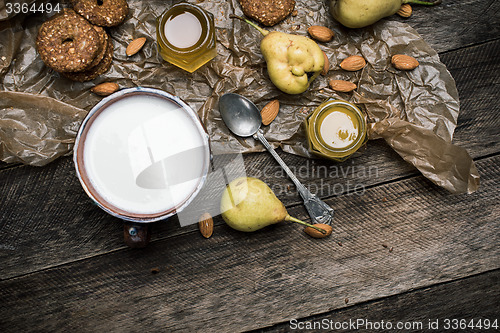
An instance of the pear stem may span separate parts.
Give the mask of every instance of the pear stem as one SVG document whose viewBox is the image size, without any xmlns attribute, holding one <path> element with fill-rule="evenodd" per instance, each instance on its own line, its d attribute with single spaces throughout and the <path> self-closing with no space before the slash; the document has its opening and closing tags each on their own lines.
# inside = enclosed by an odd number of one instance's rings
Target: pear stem
<svg viewBox="0 0 500 333">
<path fill-rule="evenodd" d="M 442 0 L 431 1 L 413 0 L 403 0 L 402 3 L 405 4 L 410 4 L 427 5 L 431 6 L 433 5 L 437 5 L 441 4 Z"/>
<path fill-rule="evenodd" d="M 261 34 L 265 36 L 269 34 L 269 31 L 264 29 L 260 27 L 254 23 L 242 17 L 232 14 L 231 13 L 230 18 L 236 18 L 245 22 L 249 24 L 258 30 Z"/>
<path fill-rule="evenodd" d="M 323 234 L 326 234 L 327 232 L 327 231 L 321 228 L 310 224 L 302 221 L 296 218 L 292 217 L 289 215 L 288 214 L 284 221 L 289 221 L 297 223 L 304 225 L 308 227 L 310 227 L 317 230 Z"/>
</svg>

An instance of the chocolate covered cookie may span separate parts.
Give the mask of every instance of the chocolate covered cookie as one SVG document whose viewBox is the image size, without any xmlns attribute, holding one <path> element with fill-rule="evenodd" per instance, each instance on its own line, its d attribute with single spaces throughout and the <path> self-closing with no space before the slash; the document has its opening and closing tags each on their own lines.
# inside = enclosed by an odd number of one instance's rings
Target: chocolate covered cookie
<svg viewBox="0 0 500 333">
<path fill-rule="evenodd" d="M 75 11 L 81 15 L 93 24 L 106 27 L 116 26 L 124 21 L 128 13 L 128 3 L 124 0 L 72 0 L 72 4 Z"/>
</svg>

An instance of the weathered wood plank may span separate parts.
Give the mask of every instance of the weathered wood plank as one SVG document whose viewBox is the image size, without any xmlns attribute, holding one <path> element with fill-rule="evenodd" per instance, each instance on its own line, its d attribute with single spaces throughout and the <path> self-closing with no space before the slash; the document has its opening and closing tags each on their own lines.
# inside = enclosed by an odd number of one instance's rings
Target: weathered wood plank
<svg viewBox="0 0 500 333">
<path fill-rule="evenodd" d="M 0 162 L 0 170 L 7 169 L 7 168 L 11 168 L 21 166 L 23 165 L 19 163 L 8 163 L 1 161 Z"/>
<path fill-rule="evenodd" d="M 450 196 L 420 177 L 382 142 L 372 142 L 364 155 L 342 165 L 378 166 L 377 177 L 356 175 L 332 179 L 321 185 L 324 197 L 330 197 L 336 183 L 346 187 L 348 180 L 364 185 L 368 191 L 361 197 L 341 191 L 338 198 L 329 198 L 339 218 L 336 240 L 318 242 L 305 238 L 297 226 L 281 225 L 254 235 L 242 235 L 229 229 L 217 218 L 216 236 L 209 240 L 201 239 L 195 227 L 179 228 L 175 222 L 155 225 L 151 247 L 140 251 L 125 250 L 121 242 L 122 224 L 91 204 L 77 182 L 70 159 L 62 159 L 45 168 L 13 167 L 0 164 L 0 254 L 1 266 L 0 303 L 3 315 L 0 325 L 1 331 L 38 330 L 63 330 L 94 331 L 99 328 L 129 331 L 140 330 L 143 325 L 159 330 L 194 330 L 231 331 L 255 328 L 344 307 L 345 296 L 350 298 L 349 304 L 362 304 L 335 313 L 359 309 L 358 315 L 370 310 L 374 318 L 386 319 L 384 312 L 373 312 L 375 306 L 365 307 L 362 302 L 498 267 L 498 198 L 498 155 L 479 161 L 483 182 L 481 191 L 471 196 Z M 431 45 L 440 52 L 460 49 L 440 55 L 457 81 L 462 103 L 462 110 L 454 142 L 467 148 L 476 159 L 498 153 L 498 106 L 499 2 L 476 1 L 448 1 L 436 9 L 415 7 L 413 17 L 405 21 L 416 28 Z M 277 193 L 295 215 L 306 216 L 293 189 L 288 191 L 289 180 L 272 173 L 262 178 L 283 192 Z M 273 168 L 276 163 L 266 154 L 253 154 L 245 158 L 248 168 L 254 168 L 255 177 L 265 167 Z M 483 280 L 482 290 L 468 289 L 461 285 L 450 287 L 450 302 L 461 302 L 461 287 L 468 296 L 463 303 L 471 301 L 491 283 Z M 316 160 L 301 179 L 310 184 L 319 184 L 323 177 L 310 171 L 331 170 L 333 164 Z M 289 164 L 298 168 L 306 163 L 307 159 L 281 154 Z M 425 299 L 421 302 L 430 302 L 434 311 L 451 305 Z M 419 301 L 402 303 L 401 309 L 419 309 Z M 151 275 L 150 267 L 160 267 L 160 274 Z M 476 43 L 485 43 L 473 48 L 459 49 Z M 391 253 L 379 243 L 394 247 Z M 411 318 L 400 313 L 391 318 Z M 343 246 L 333 244 L 339 239 Z"/>
<path fill-rule="evenodd" d="M 484 180 L 481 189 L 472 195 L 451 195 L 418 177 L 414 177 L 368 189 L 364 196 L 348 195 L 327 199 L 336 209 L 337 217 L 334 236 L 324 240 L 311 239 L 302 232 L 300 226 L 285 223 L 251 234 L 236 232 L 223 225 L 217 225 L 213 238 L 206 240 L 195 231 L 157 241 L 144 250 L 125 249 L 10 279 L 0 282 L 0 305 L 3 315 L 2 326 L 10 331 L 33 330 L 97 330 L 134 331 L 139 323 L 153 330 L 230 332 L 253 329 L 346 307 L 345 298 L 349 298 L 349 305 L 356 304 L 499 268 L 500 216 L 498 183 L 500 179 L 500 155 L 479 160 L 478 167 Z M 301 205 L 290 209 L 291 214 L 303 219 L 307 216 Z M 150 272 L 155 266 L 161 270 L 157 275 Z"/>
<path fill-rule="evenodd" d="M 91 205 L 76 181 L 70 160 L 66 159 L 44 169 L 19 167 L 0 173 L 1 194 L 10 194 L 2 196 L 0 218 L 4 241 L 0 243 L 2 249 L 1 258 L 6 258 L 2 276 L 12 276 L 63 262 L 101 253 L 121 247 L 121 224 L 116 220 L 104 214 Z M 498 151 L 498 132 L 499 124 L 496 88 L 499 69 L 498 57 L 500 41 L 496 40 L 476 47 L 447 53 L 441 56 L 456 79 L 462 100 L 462 109 L 459 126 L 456 131 L 455 142 L 465 147 L 476 157 L 488 155 Z M 282 154 L 286 162 L 297 170 L 299 178 L 314 190 L 319 183 L 317 191 L 321 197 L 344 193 L 349 183 L 368 187 L 417 173 L 414 169 L 407 165 L 382 142 L 370 142 L 365 154 L 342 164 L 334 164 L 319 160 L 312 161 L 286 154 Z M 260 177 L 273 186 L 279 197 L 288 205 L 301 203 L 291 183 L 268 154 L 253 154 L 245 158 L 250 175 Z M 154 236 L 161 238 L 181 231 L 176 225 L 158 224 Z M 324 174 L 347 172 L 346 176 L 336 177 L 325 182 Z M 349 172 L 354 167 L 361 167 L 372 172 Z M 22 177 L 21 186 L 14 184 Z M 70 251 L 60 251 L 68 245 Z M 31 258 L 20 262 L 19 258 Z M 64 255 L 53 255 L 60 252 Z M 470 6 L 470 2 L 462 6 Z M 56 201 L 55 207 L 50 206 Z M 305 165 L 309 167 L 301 169 Z"/>
<path fill-rule="evenodd" d="M 500 86 L 500 39 L 468 48 L 446 53 L 440 56 L 442 62 L 446 65 L 456 82 L 460 98 L 460 112 L 454 138 L 455 143 L 467 149 L 473 157 L 484 156 L 493 150 L 499 149 L 500 120 L 498 116 L 500 109 L 498 101 Z"/>
<path fill-rule="evenodd" d="M 401 18 L 395 15 L 390 19 L 407 23 L 418 31 L 423 37 L 433 48 L 439 52 L 443 52 L 465 47 L 492 40 L 497 39 L 500 34 L 500 18 L 498 14 L 500 11 L 500 2 L 495 0 L 450 1 L 442 1 L 442 4 L 432 7 L 413 5 L 413 13 L 411 17 L 407 19 Z"/>
<path fill-rule="evenodd" d="M 445 327 L 451 327 L 456 324 L 459 329 L 453 329 L 453 331 L 487 331 L 484 325 L 488 319 L 491 326 L 495 319 L 500 324 L 499 312 L 500 290 L 500 269 L 454 281 L 369 302 L 315 316 L 300 319 L 295 322 L 288 322 L 275 325 L 271 327 L 257 330 L 252 333 L 279 332 L 289 332 L 294 327 L 305 327 L 326 321 L 326 330 L 332 326 L 335 330 L 336 325 L 342 325 L 348 329 L 336 329 L 342 332 L 371 332 L 370 327 L 385 322 L 385 328 L 391 323 L 393 331 L 415 332 L 430 331 L 446 331 Z M 464 329 L 460 330 L 461 320 L 468 324 L 474 323 L 474 328 L 468 326 Z M 409 325 L 407 329 L 396 330 L 398 323 Z M 360 326 L 351 326 L 351 322 L 355 323 L 359 319 L 364 320 Z M 311 330 L 297 329 L 293 332 L 311 332 Z M 454 322 L 454 318 L 458 320 L 458 324 Z M 477 324 L 482 323 L 482 328 Z"/>
<path fill-rule="evenodd" d="M 0 257 L 3 263 L 0 278 L 6 278 L 117 249 L 122 247 L 122 225 L 120 221 L 106 214 L 92 204 L 80 187 L 70 158 L 64 158 L 43 168 L 25 167 L 15 167 L 0 171 L 0 231 L 2 235 L 0 242 Z M 500 74 L 500 39 L 470 49 L 451 52 L 443 56 L 443 61 L 448 62 L 462 97 L 462 109 L 454 141 L 464 147 L 475 157 L 487 156 L 499 152 L 499 134 L 500 122 L 496 80 Z M 361 189 L 417 174 L 416 170 L 407 164 L 382 141 L 370 142 L 364 154 L 339 164 L 321 160 L 310 160 L 288 154 L 280 153 L 286 163 L 295 170 L 298 177 L 321 197 L 351 193 L 357 188 Z M 302 204 L 293 185 L 269 154 L 263 153 L 244 156 L 248 174 L 262 179 L 269 184 L 286 205 Z M 195 226 L 181 229 L 175 219 L 170 223 L 156 223 L 153 230 L 153 240 L 195 230 Z"/>
</svg>

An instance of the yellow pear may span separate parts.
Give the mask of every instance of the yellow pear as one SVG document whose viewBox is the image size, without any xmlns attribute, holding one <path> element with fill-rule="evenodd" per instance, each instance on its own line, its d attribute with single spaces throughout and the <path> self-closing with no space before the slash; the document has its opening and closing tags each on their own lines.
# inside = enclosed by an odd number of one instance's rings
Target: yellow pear
<svg viewBox="0 0 500 333">
<path fill-rule="evenodd" d="M 333 17 L 344 26 L 351 28 L 360 28 L 368 26 L 376 22 L 385 17 L 395 14 L 400 9 L 402 4 L 436 5 L 441 3 L 441 0 L 428 1 L 420 0 L 330 0 L 330 12 Z"/>
<path fill-rule="evenodd" d="M 309 38 L 304 36 L 275 31 L 269 31 L 261 28 L 252 22 L 239 16 L 231 15 L 232 18 L 236 18 L 246 22 L 258 30 L 264 37 L 261 42 L 260 47 L 265 60 L 266 60 L 268 73 L 273 84 L 282 91 L 289 94 L 300 94 L 307 90 L 310 85 L 320 74 L 323 70 L 325 62 L 323 52 L 315 41 Z"/>
<path fill-rule="evenodd" d="M 227 186 L 222 195 L 221 202 L 221 210 L 224 221 L 232 228 L 240 231 L 249 232 L 256 231 L 269 225 L 278 223 L 284 221 L 289 221 L 299 223 L 315 229 L 324 234 L 328 233 L 323 229 L 309 224 L 290 216 L 282 202 L 276 196 L 269 186 L 262 181 L 256 178 L 246 177 L 241 177 L 234 180 Z"/>
</svg>

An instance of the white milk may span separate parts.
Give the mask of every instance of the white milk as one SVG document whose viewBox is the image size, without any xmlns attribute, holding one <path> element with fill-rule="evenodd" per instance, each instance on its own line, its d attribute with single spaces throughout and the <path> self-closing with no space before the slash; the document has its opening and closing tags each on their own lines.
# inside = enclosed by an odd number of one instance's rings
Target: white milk
<svg viewBox="0 0 500 333">
<path fill-rule="evenodd" d="M 110 204 L 129 213 L 140 214 L 154 214 L 163 212 L 180 205 L 190 197 L 200 183 L 207 157 L 203 138 L 199 128 L 187 112 L 172 102 L 155 96 L 139 95 L 120 99 L 105 108 L 95 119 L 88 131 L 83 151 L 83 160 L 86 172 L 95 190 Z"/>
</svg>

